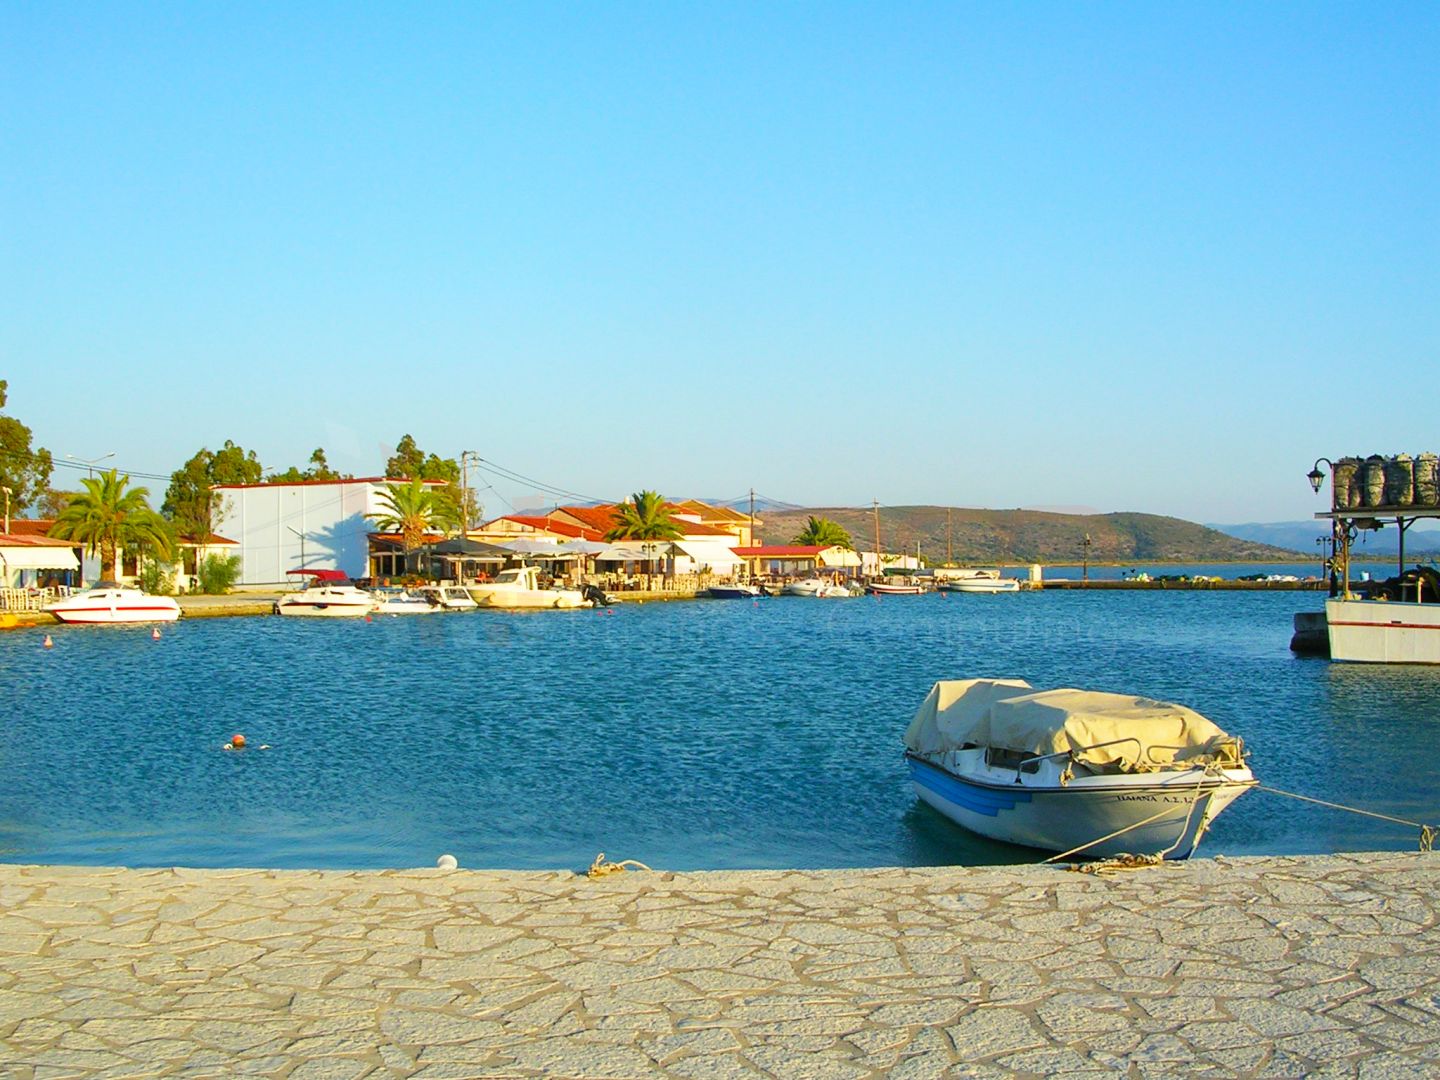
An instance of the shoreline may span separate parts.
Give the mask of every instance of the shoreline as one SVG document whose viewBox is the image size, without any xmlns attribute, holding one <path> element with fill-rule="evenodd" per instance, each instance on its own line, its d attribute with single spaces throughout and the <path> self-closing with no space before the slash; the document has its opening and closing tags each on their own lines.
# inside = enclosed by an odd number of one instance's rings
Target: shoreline
<svg viewBox="0 0 1440 1080">
<path fill-rule="evenodd" d="M 51 1075 L 168 1075 L 182 1071 L 299 1077 L 612 1077 L 809 1076 L 838 1078 L 1039 1075 L 1140 1070 L 1136 1075 L 1432 1075 L 1440 1056 L 1440 858 L 1430 854 L 1383 852 L 1320 856 L 1218 857 L 1104 877 L 1041 866 L 807 871 L 624 872 L 597 879 L 556 871 L 248 871 L 0 865 L 0 1063 L 22 1080 Z"/>
</svg>

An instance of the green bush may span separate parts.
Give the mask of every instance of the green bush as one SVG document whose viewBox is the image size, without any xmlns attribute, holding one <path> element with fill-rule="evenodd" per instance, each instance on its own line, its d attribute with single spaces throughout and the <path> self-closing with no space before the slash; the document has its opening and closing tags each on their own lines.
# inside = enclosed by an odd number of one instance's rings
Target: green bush
<svg viewBox="0 0 1440 1080">
<path fill-rule="evenodd" d="M 144 592 L 153 595 L 168 595 L 174 591 L 174 576 L 166 567 L 154 560 L 148 560 L 141 567 L 137 576 L 140 587 Z"/>
<path fill-rule="evenodd" d="M 239 556 L 224 556 L 213 554 L 206 557 L 197 572 L 199 591 L 205 594 L 220 595 L 227 593 L 240 575 L 241 561 Z"/>
</svg>

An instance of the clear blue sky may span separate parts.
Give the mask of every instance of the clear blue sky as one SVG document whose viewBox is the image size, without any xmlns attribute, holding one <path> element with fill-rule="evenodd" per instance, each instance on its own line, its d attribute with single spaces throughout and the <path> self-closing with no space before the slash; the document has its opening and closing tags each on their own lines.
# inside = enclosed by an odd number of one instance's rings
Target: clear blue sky
<svg viewBox="0 0 1440 1080">
<path fill-rule="evenodd" d="M 1430 4 L 128 5 L 8 4 L 0 8 L 0 377 L 10 380 L 10 407 L 56 455 L 115 454 L 123 468 L 166 475 L 199 447 L 234 439 L 280 469 L 323 446 L 337 468 L 372 475 L 404 432 L 445 457 L 467 450 L 558 487 L 613 498 L 640 488 L 721 498 L 754 489 L 799 504 L 1087 505 L 1222 521 L 1296 519 L 1318 507 L 1302 477 L 1318 454 L 1440 450 L 1440 6 Z M 527 495 L 524 484 L 495 485 L 508 500 Z"/>
</svg>

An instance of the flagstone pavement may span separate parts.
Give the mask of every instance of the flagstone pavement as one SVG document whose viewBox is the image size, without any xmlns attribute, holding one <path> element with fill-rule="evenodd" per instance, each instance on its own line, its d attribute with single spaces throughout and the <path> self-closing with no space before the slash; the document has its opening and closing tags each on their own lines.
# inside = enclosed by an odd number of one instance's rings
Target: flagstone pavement
<svg viewBox="0 0 1440 1080">
<path fill-rule="evenodd" d="M 0 1075 L 9 1078 L 235 1076 L 314 1078 L 462 1077 L 895 1078 L 1113 1075 L 1136 1077 L 1440 1077 L 1440 857 L 1399 852 L 1335 856 L 1202 860 L 1102 877 L 1049 867 L 619 874 L 594 880 L 567 872 L 301 872 L 0 866 Z"/>
</svg>

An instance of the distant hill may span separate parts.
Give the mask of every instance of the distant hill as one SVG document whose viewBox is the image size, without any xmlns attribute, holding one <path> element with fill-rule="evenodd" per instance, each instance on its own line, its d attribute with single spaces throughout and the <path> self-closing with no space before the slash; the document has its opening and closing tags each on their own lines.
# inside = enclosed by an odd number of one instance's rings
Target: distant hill
<svg viewBox="0 0 1440 1080">
<path fill-rule="evenodd" d="M 1174 518 L 1140 513 L 1070 514 L 1030 510 L 996 510 L 953 508 L 950 534 L 954 560 L 967 563 L 1022 562 L 1080 562 L 1085 555 L 1084 536 L 1090 535 L 1089 560 L 1096 563 L 1154 561 L 1193 562 L 1295 561 L 1297 550 L 1309 557 L 1314 555 L 1313 538 L 1306 548 L 1291 549 L 1228 535 L 1203 525 Z M 936 506 L 882 507 L 880 514 L 882 545 L 885 551 L 914 553 L 918 541 L 922 555 L 933 561 L 944 561 L 947 549 L 947 508 Z M 835 520 L 850 532 L 858 549 L 874 548 L 874 515 L 866 508 L 823 507 L 787 510 L 776 507 L 765 511 L 759 532 L 764 543 L 786 543 L 803 529 L 810 515 Z"/>
<path fill-rule="evenodd" d="M 1235 538 L 1292 549 L 1313 554 L 1318 551 L 1316 539 L 1329 537 L 1329 524 L 1325 521 L 1228 524 L 1213 524 L 1208 527 Z M 1353 548 L 1353 553 L 1358 556 L 1394 557 L 1398 555 L 1398 532 L 1392 524 L 1381 530 L 1366 532 Z M 1429 556 L 1440 554 L 1440 532 L 1417 525 L 1406 532 L 1407 562 L 1410 555 Z"/>
</svg>

